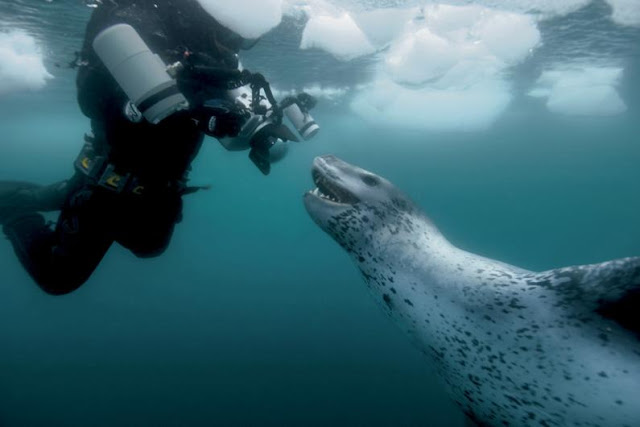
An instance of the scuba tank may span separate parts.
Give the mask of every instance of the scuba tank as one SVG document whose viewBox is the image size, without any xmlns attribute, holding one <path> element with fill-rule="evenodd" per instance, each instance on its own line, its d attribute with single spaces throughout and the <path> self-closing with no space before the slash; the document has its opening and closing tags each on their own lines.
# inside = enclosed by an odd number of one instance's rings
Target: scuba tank
<svg viewBox="0 0 640 427">
<path fill-rule="evenodd" d="M 104 30 L 94 39 L 93 48 L 111 74 L 134 105 L 150 123 L 156 124 L 178 111 L 189 108 L 189 104 L 183 94 L 178 89 L 176 80 L 169 74 L 168 69 L 160 57 L 152 52 L 133 27 L 126 24 L 116 24 Z"/>
</svg>

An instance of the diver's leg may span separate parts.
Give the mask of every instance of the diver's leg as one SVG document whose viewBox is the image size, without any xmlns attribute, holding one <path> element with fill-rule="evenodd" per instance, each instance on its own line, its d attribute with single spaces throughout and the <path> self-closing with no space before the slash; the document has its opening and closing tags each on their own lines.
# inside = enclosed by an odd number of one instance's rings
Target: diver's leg
<svg viewBox="0 0 640 427">
<path fill-rule="evenodd" d="M 11 242 L 20 261 L 31 276 L 44 291 L 53 295 L 61 295 L 69 293 L 80 287 L 91 275 L 111 245 L 113 240 L 102 226 L 100 204 L 81 194 L 76 194 L 70 198 L 70 202 L 65 205 L 55 230 L 46 225 L 43 217 L 38 214 L 24 215 L 4 225 L 4 231 Z"/>
<path fill-rule="evenodd" d="M 13 181 L 0 181 L 0 225 L 5 223 L 16 217 L 39 211 L 51 211 L 60 210 L 63 206 L 70 188 L 69 181 L 65 181 L 50 185 L 44 186 L 25 182 Z"/>
<path fill-rule="evenodd" d="M 176 224 L 180 222 L 182 217 L 182 201 L 181 196 L 174 194 L 156 198 L 141 198 L 131 201 L 129 208 L 130 215 L 126 223 L 119 228 L 117 235 L 117 241 L 124 247 L 128 249 L 138 258 L 150 258 L 157 257 L 163 254 L 169 246 Z"/>
<path fill-rule="evenodd" d="M 50 185 L 42 186 L 33 192 L 33 194 L 35 205 L 39 211 L 44 212 L 58 211 L 62 209 L 70 191 L 72 191 L 75 184 L 75 179 L 58 182 Z"/>
</svg>

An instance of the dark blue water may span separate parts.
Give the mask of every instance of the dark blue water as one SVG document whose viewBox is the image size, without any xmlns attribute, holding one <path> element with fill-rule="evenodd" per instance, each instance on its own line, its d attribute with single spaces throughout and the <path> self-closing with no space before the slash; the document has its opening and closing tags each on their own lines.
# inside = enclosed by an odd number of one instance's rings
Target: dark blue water
<svg viewBox="0 0 640 427">
<path fill-rule="evenodd" d="M 245 153 L 228 153 L 211 139 L 194 164 L 193 183 L 212 184 L 212 190 L 189 196 L 171 247 L 162 258 L 142 261 L 114 246 L 89 282 L 74 294 L 59 299 L 42 294 L 19 265 L 7 240 L 0 242 L 0 426 L 220 425 L 225 426 L 463 426 L 463 416 L 444 394 L 425 359 L 375 305 L 348 256 L 313 224 L 302 206 L 302 194 L 312 187 L 309 170 L 313 157 L 329 152 L 383 175 L 412 196 L 453 243 L 465 249 L 534 270 L 640 255 L 640 142 L 640 67 L 638 30 L 611 25 L 602 31 L 612 33 L 620 52 L 614 56 L 625 65 L 625 78 L 619 90 L 629 109 L 625 114 L 607 118 L 569 118 L 552 114 L 525 96 L 518 97 L 489 131 L 471 133 L 410 131 L 373 128 L 350 112 L 347 101 L 321 103 L 315 116 L 324 128 L 316 140 L 292 146 L 288 157 L 266 179 L 250 164 Z M 68 178 L 88 124 L 75 105 L 72 71 L 54 66 L 70 57 L 82 38 L 81 24 L 90 12 L 77 2 L 2 1 L 1 20 L 14 22 L 48 40 L 45 62 L 55 79 L 42 91 L 0 95 L 0 179 L 21 179 L 44 183 Z M 343 64 L 320 52 L 297 52 L 296 24 L 287 22 L 244 59 L 255 70 L 262 64 L 270 77 L 284 87 L 319 81 L 337 86 L 366 80 L 371 73 L 367 58 Z M 562 51 L 550 47 L 557 34 L 565 21 L 549 21 L 542 28 L 547 45 L 518 70 L 520 84 L 538 77 L 533 70 Z M 596 48 L 611 51 L 611 43 Z"/>
</svg>

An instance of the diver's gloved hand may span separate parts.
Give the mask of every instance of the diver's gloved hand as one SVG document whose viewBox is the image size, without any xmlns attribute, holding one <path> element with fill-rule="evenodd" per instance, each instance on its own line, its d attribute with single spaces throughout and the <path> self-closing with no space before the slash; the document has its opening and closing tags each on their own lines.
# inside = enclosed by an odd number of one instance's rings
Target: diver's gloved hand
<svg viewBox="0 0 640 427">
<path fill-rule="evenodd" d="M 248 119 L 250 115 L 246 111 L 238 107 L 229 101 L 214 99 L 205 102 L 199 110 L 198 116 L 203 127 L 205 133 L 216 138 L 233 137 L 237 136 Z"/>
</svg>

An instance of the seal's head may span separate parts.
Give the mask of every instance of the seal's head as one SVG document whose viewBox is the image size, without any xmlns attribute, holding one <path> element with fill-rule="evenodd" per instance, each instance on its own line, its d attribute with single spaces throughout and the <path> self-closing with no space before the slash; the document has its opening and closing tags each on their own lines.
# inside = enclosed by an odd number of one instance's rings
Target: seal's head
<svg viewBox="0 0 640 427">
<path fill-rule="evenodd" d="M 312 170 L 312 176 L 317 188 L 305 194 L 305 206 L 315 222 L 349 252 L 353 252 L 355 244 L 368 240 L 372 233 L 388 232 L 396 235 L 403 231 L 413 232 L 412 218 L 420 212 L 411 200 L 386 179 L 329 155 L 315 158 Z"/>
</svg>

